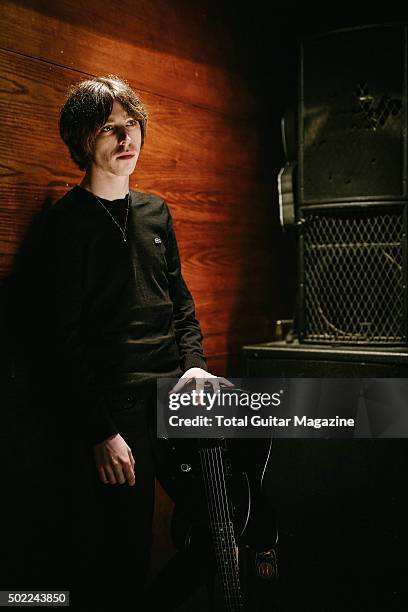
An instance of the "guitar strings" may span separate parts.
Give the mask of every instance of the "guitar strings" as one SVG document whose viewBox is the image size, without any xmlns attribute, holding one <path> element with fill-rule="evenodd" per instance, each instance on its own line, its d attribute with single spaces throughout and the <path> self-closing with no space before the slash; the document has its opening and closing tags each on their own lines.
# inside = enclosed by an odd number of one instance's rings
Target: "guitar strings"
<svg viewBox="0 0 408 612">
<path fill-rule="evenodd" d="M 239 569 L 236 553 L 236 546 L 232 522 L 230 516 L 229 505 L 226 488 L 226 482 L 222 457 L 222 447 L 211 448 L 199 451 L 203 472 L 208 476 L 204 481 L 210 517 L 211 530 L 216 543 L 215 549 L 217 563 L 222 579 L 225 603 L 232 612 L 241 608 L 243 604 L 240 590 Z M 221 543 L 221 525 L 224 525 L 222 535 L 226 546 L 216 546 Z M 210 496 L 209 486 L 212 490 Z"/>
<path fill-rule="evenodd" d="M 226 556 L 224 548 L 220 548 L 220 534 L 219 527 L 225 520 L 225 501 L 220 497 L 223 493 L 217 481 L 219 477 L 219 473 L 213 465 L 214 452 L 206 448 L 203 453 L 206 469 L 205 471 L 208 472 L 207 485 L 207 495 L 212 514 L 211 529 L 214 540 L 217 564 L 221 579 L 225 602 L 229 610 L 233 594 L 229 592 L 228 556 Z M 209 496 L 208 486 L 212 487 L 212 494 Z M 228 542 L 227 535 L 228 534 L 224 533 L 224 541 Z"/>
<path fill-rule="evenodd" d="M 213 498 L 218 504 L 218 513 L 217 520 L 215 525 L 217 538 L 220 538 L 222 525 L 224 530 L 222 536 L 224 540 L 224 544 L 221 548 L 221 559 L 222 563 L 221 572 L 223 576 L 223 580 L 222 585 L 225 598 L 229 604 L 232 597 L 232 593 L 230 593 L 229 570 L 228 539 L 228 523 L 226 513 L 228 516 L 228 509 L 226 506 L 226 501 L 224 498 L 224 491 L 220 481 L 221 479 L 221 475 L 220 466 L 215 465 L 217 459 L 215 449 L 207 450 L 207 454 L 209 461 L 212 478 L 210 482 L 215 484 L 218 497 L 213 494 Z"/>
<path fill-rule="evenodd" d="M 216 541 L 223 537 L 224 543 L 231 545 L 230 541 L 229 524 L 228 520 L 229 518 L 228 512 L 226 513 L 227 506 L 225 496 L 222 485 L 222 467 L 220 464 L 216 465 L 217 461 L 217 450 L 210 450 L 206 452 L 206 463 L 209 467 L 209 471 L 212 477 L 209 482 L 214 486 L 216 483 L 216 495 L 212 494 L 212 499 L 216 502 L 212 509 L 216 519 L 214 522 Z M 223 586 L 224 598 L 229 609 L 235 594 L 230 593 L 230 588 L 229 574 L 231 571 L 229 564 L 231 558 L 229 554 L 231 547 L 227 548 L 224 547 L 219 550 L 218 560 L 220 572 L 223 577 Z M 220 525 L 224 525 L 225 531 L 221 534 Z"/>
<path fill-rule="evenodd" d="M 214 492 L 215 490 L 211 475 L 211 470 L 209 464 L 209 459 L 207 449 L 200 450 L 200 458 L 201 458 L 205 489 L 210 517 L 210 526 L 213 537 L 217 536 L 216 526 L 217 524 L 217 510 L 213 503 L 218 501 Z M 220 566 L 220 557 L 219 559 L 220 552 L 215 542 L 215 551 L 217 564 L 220 570 L 223 570 Z M 214 490 L 211 495 L 209 489 L 210 485 Z"/>
<path fill-rule="evenodd" d="M 210 512 L 210 524 L 213 538 L 217 564 L 221 576 L 224 595 L 226 595 L 225 599 L 228 606 L 230 597 L 228 592 L 226 593 L 225 584 L 228 588 L 228 577 L 226 573 L 226 561 L 225 554 L 218 544 L 219 536 L 218 528 L 221 521 L 221 506 L 219 502 L 219 487 L 215 486 L 214 480 L 216 477 L 216 472 L 213 473 L 211 462 L 211 455 L 208 449 L 204 449 L 201 453 L 203 460 L 204 473 L 206 474 L 205 482 L 207 499 Z M 213 490 L 210 495 L 209 487 Z"/>
<path fill-rule="evenodd" d="M 221 509 L 224 516 L 224 524 L 226 527 L 227 531 L 224 535 L 226 541 L 229 545 L 226 552 L 228 567 L 228 572 L 231 574 L 232 580 L 231 588 L 233 589 L 232 596 L 228 594 L 231 599 L 236 601 L 232 603 L 236 609 L 235 604 L 239 605 L 239 578 L 237 574 L 237 563 L 235 543 L 232 521 L 230 515 L 230 508 L 226 488 L 226 482 L 224 470 L 224 464 L 222 458 L 222 448 L 219 447 L 214 449 L 211 454 L 215 462 L 218 461 L 218 469 L 215 469 L 215 473 L 219 480 L 220 481 L 218 489 L 222 491 L 222 504 Z"/>
<path fill-rule="evenodd" d="M 219 463 L 221 467 L 222 481 L 224 492 L 225 507 L 227 508 L 228 526 L 228 535 L 230 539 L 231 546 L 230 551 L 232 554 L 234 578 L 235 598 L 238 599 L 238 603 L 241 601 L 240 592 L 239 571 L 236 550 L 236 546 L 235 537 L 232 520 L 230 516 L 230 506 L 226 489 L 226 479 L 224 469 L 224 463 L 222 457 L 222 448 L 218 447 L 216 450 L 216 454 L 218 454 Z"/>
</svg>

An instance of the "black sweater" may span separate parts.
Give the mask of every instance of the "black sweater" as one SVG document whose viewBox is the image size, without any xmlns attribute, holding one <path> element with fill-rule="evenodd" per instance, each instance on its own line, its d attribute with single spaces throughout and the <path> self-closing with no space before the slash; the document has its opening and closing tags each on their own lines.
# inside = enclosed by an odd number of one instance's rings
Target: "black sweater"
<svg viewBox="0 0 408 612">
<path fill-rule="evenodd" d="M 165 202 L 155 195 L 131 191 L 125 243 L 120 231 L 108 213 L 91 193 L 78 186 L 71 190 L 49 210 L 45 221 L 43 242 L 46 273 L 48 321 L 61 379 L 70 391 L 83 432 L 89 442 L 96 443 L 117 432 L 107 406 L 106 395 L 113 389 L 134 388 L 152 382 L 158 377 L 178 377 L 191 366 L 206 368 L 200 326 L 195 317 L 194 302 L 182 276 L 176 239 L 169 210 Z M 101 200 L 123 228 L 125 221 L 127 203 L 125 199 L 112 201 Z"/>
</svg>

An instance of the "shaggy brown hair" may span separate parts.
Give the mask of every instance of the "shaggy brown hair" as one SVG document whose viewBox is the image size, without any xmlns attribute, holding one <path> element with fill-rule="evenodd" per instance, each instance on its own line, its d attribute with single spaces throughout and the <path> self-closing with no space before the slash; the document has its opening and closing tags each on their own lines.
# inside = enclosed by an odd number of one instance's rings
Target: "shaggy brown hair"
<svg viewBox="0 0 408 612">
<path fill-rule="evenodd" d="M 67 98 L 61 110 L 59 126 L 61 137 L 69 149 L 72 158 L 81 170 L 85 170 L 92 159 L 97 132 L 104 124 L 110 116 L 114 101 L 119 102 L 128 114 L 139 122 L 141 130 L 141 144 L 143 145 L 146 131 L 148 115 L 142 102 L 126 81 L 115 75 L 109 75 L 84 81 L 70 87 Z"/>
</svg>

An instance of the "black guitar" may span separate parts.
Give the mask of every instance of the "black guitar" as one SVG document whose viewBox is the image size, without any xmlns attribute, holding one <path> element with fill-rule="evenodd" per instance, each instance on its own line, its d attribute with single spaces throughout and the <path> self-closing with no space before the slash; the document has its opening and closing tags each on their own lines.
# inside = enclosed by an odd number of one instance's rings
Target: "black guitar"
<svg viewBox="0 0 408 612">
<path fill-rule="evenodd" d="M 204 559 L 213 569 L 210 587 L 212 592 L 213 610 L 227 612 L 272 610 L 276 590 L 277 572 L 275 549 L 277 534 L 274 514 L 262 490 L 263 479 L 270 456 L 272 443 L 270 439 L 242 440 L 183 440 L 164 440 L 166 448 L 166 478 L 169 491 L 176 503 L 172 523 L 172 537 L 178 549 L 190 553 L 192 559 Z"/>
</svg>

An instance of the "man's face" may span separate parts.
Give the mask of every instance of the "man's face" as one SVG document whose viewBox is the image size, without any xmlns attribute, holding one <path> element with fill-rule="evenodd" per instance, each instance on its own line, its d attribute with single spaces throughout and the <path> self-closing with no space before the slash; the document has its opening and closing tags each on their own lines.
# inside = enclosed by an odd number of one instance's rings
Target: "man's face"
<svg viewBox="0 0 408 612">
<path fill-rule="evenodd" d="M 92 163 L 91 162 L 92 169 L 104 172 L 118 176 L 128 176 L 134 171 L 140 151 L 141 145 L 141 131 L 140 126 L 137 120 L 129 116 L 123 107 L 119 102 L 114 101 L 111 113 L 108 119 L 96 135 L 95 146 Z"/>
</svg>

